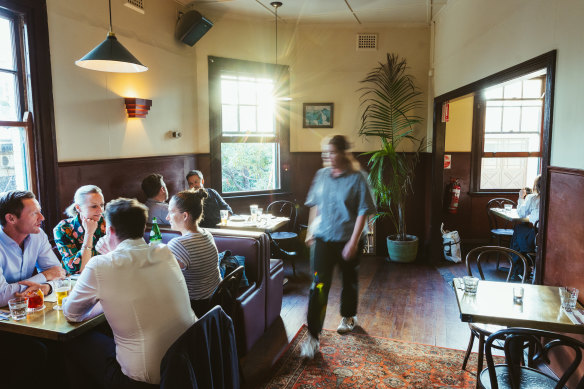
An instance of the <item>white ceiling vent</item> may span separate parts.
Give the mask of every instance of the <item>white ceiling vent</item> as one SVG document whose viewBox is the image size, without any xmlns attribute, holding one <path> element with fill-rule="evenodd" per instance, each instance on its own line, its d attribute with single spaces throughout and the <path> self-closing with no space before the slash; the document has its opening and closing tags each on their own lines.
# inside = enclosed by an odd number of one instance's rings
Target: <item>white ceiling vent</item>
<svg viewBox="0 0 584 389">
<path fill-rule="evenodd" d="M 357 45 L 356 47 L 357 51 L 377 51 L 377 34 L 365 33 L 367 34 L 361 33 L 357 35 Z"/>
<path fill-rule="evenodd" d="M 124 0 L 124 5 L 142 14 L 145 14 L 144 6 L 143 4 L 143 0 Z"/>
</svg>

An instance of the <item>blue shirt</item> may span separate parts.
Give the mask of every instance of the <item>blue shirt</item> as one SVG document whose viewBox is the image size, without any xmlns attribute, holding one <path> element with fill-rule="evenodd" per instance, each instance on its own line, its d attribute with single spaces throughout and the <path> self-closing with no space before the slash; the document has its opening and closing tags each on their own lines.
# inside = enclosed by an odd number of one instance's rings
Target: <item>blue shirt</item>
<svg viewBox="0 0 584 389">
<path fill-rule="evenodd" d="M 364 171 L 346 171 L 336 177 L 331 176 L 332 170 L 329 166 L 317 171 L 308 194 L 305 205 L 311 207 L 316 206 L 321 220 L 314 231 L 314 236 L 325 241 L 344 242 L 350 240 L 358 216 L 372 214 L 377 211 Z"/>
<path fill-rule="evenodd" d="M 6 306 L 9 299 L 14 298 L 14 293 L 23 291 L 28 287 L 18 284 L 19 281 L 26 280 L 38 283 L 43 283 L 48 282 L 42 272 L 54 266 L 60 266 L 60 263 L 52 249 L 47 236 L 42 230 L 37 234 L 31 234 L 26 237 L 24 241 L 24 250 L 22 250 L 18 244 L 4 232 L 0 225 L 0 306 Z M 36 266 L 39 273 L 33 276 L 32 275 Z"/>
<path fill-rule="evenodd" d="M 158 225 L 168 225 L 169 223 L 166 218 L 168 214 L 168 209 L 169 205 L 164 202 L 160 202 L 153 199 L 147 199 L 145 204 L 148 208 L 148 222 L 152 223 L 153 218 L 156 217 Z"/>
</svg>

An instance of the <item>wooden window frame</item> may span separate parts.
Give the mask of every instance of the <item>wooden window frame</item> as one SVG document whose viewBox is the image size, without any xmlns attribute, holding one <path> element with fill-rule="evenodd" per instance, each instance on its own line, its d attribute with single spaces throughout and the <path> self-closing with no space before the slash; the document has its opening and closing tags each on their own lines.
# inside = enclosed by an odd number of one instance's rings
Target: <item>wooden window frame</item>
<svg viewBox="0 0 584 389">
<path fill-rule="evenodd" d="M 273 75 L 276 82 L 276 88 L 282 95 L 289 96 L 289 70 L 288 66 L 210 56 L 208 57 L 209 73 L 209 123 L 211 170 L 212 174 L 210 187 L 218 191 L 223 197 L 228 198 L 259 196 L 269 196 L 274 194 L 287 193 L 289 189 L 290 144 L 289 139 L 289 103 L 285 101 L 280 101 L 276 109 L 276 133 L 274 137 L 263 137 L 262 139 L 279 144 L 279 158 L 277 172 L 280 183 L 280 189 L 262 191 L 234 192 L 222 193 L 221 143 L 235 143 L 247 141 L 253 144 L 253 138 L 250 139 L 244 136 L 238 137 L 224 137 L 221 130 L 221 75 L 227 72 L 232 73 L 266 74 Z"/>
</svg>

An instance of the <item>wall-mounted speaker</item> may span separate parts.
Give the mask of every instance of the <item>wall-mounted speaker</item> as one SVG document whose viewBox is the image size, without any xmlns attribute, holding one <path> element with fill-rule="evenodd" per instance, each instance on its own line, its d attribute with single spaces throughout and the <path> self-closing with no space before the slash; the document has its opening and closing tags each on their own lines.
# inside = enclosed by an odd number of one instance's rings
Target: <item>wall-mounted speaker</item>
<svg viewBox="0 0 584 389">
<path fill-rule="evenodd" d="M 213 23 L 204 17 L 194 9 L 183 14 L 178 20 L 175 31 L 175 37 L 184 43 L 193 46 L 213 25 Z"/>
</svg>

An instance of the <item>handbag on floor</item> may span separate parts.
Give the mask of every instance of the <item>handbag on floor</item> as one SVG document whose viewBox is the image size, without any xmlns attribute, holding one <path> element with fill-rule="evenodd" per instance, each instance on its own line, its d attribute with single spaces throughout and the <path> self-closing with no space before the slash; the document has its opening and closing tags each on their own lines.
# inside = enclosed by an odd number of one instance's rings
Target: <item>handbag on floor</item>
<svg viewBox="0 0 584 389">
<path fill-rule="evenodd" d="M 441 230 L 443 241 L 443 250 L 445 259 L 453 262 L 458 263 L 462 261 L 461 250 L 461 240 L 458 231 L 454 231 L 444 230 L 444 222 L 441 226 Z"/>
</svg>

